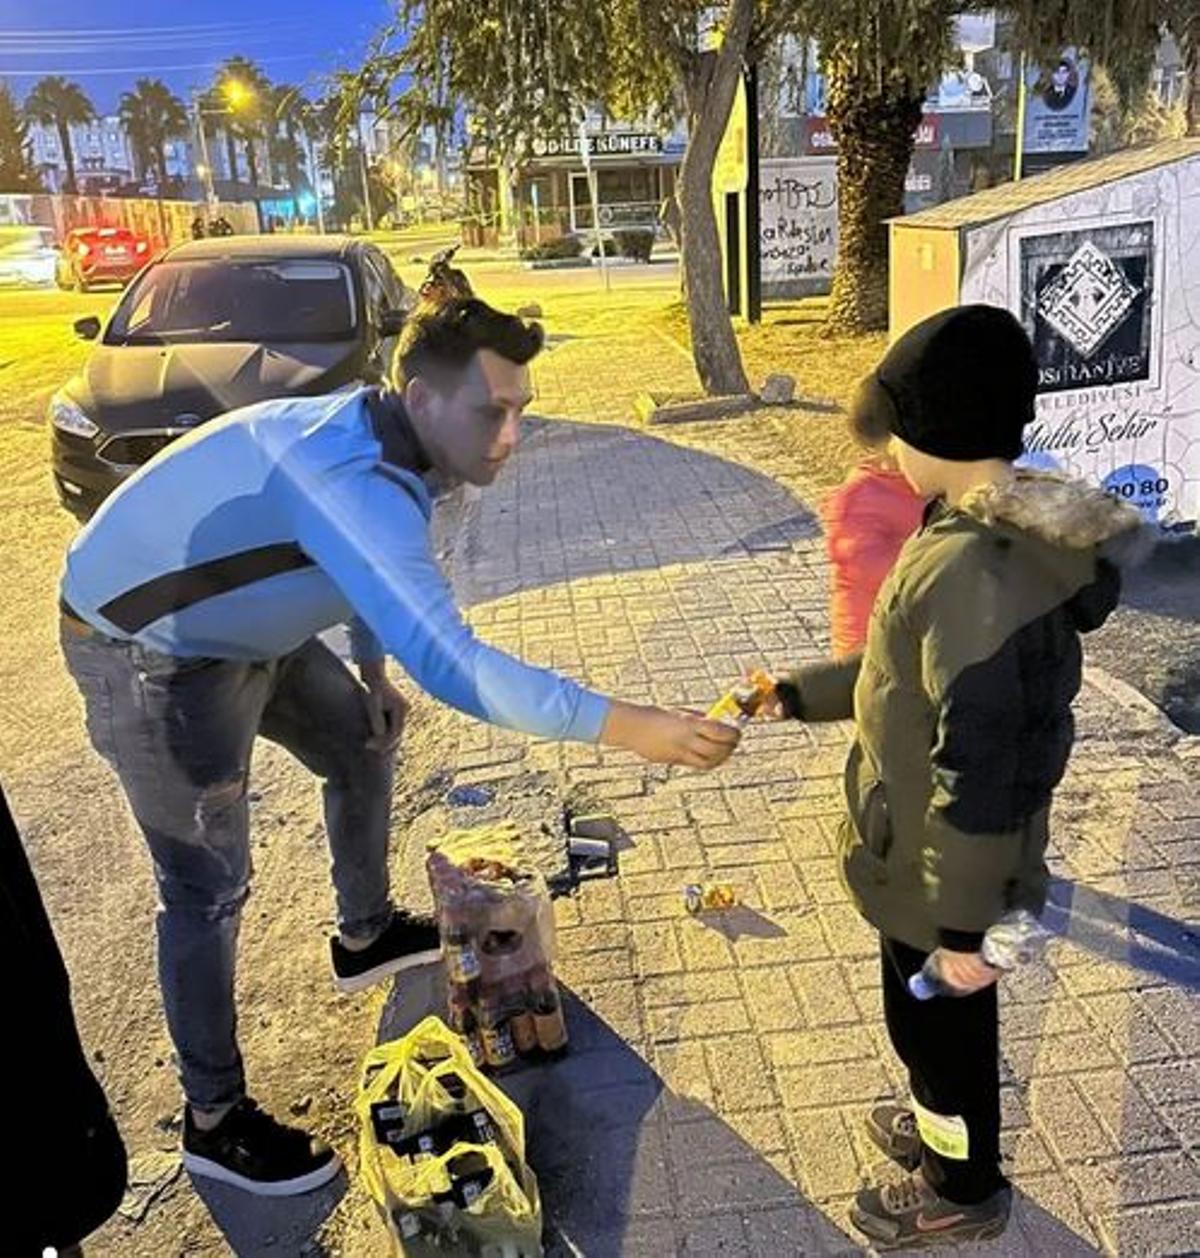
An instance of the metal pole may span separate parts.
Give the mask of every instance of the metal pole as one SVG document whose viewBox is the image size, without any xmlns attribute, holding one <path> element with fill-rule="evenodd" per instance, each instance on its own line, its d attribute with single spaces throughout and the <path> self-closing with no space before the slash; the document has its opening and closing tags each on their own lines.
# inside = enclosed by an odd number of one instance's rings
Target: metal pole
<svg viewBox="0 0 1200 1258">
<path fill-rule="evenodd" d="M 745 195 L 746 201 L 744 250 L 747 262 L 746 295 L 746 316 L 751 325 L 762 321 L 759 139 L 758 86 L 758 65 L 753 63 L 745 67 L 744 75 L 747 107 L 746 126 L 746 147 L 747 177 Z"/>
<path fill-rule="evenodd" d="M 367 232 L 374 232 L 374 224 L 370 198 L 370 190 L 365 146 L 360 133 L 359 146 L 360 167 L 364 200 L 364 216 Z"/>
<path fill-rule="evenodd" d="M 606 291 L 611 291 L 611 283 L 600 222 L 600 212 L 597 176 L 591 158 L 587 132 L 586 111 L 580 115 L 579 136 L 580 150 L 588 183 L 597 245 L 600 259 L 602 275 Z"/>
<path fill-rule="evenodd" d="M 315 197 L 318 233 L 323 235 L 325 231 L 320 169 L 317 161 L 316 150 L 311 134 L 305 129 L 306 145 L 309 153 L 310 179 Z"/>
<path fill-rule="evenodd" d="M 1026 76 L 1026 54 L 1022 51 L 1019 63 L 1018 101 L 1013 174 L 1014 181 L 1020 181 L 1023 175 L 1024 139 L 1027 97 Z"/>
<path fill-rule="evenodd" d="M 217 202 L 211 162 L 209 156 L 201 109 L 198 98 L 193 95 L 193 109 L 201 157 L 201 161 L 205 171 L 206 196 L 211 210 L 215 209 Z"/>
</svg>

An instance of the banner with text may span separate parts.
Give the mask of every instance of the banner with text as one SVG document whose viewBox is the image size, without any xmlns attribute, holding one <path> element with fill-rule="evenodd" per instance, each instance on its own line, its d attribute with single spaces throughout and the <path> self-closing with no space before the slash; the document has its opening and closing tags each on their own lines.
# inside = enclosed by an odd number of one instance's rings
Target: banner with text
<svg viewBox="0 0 1200 1258">
<path fill-rule="evenodd" d="M 830 288 L 837 255 L 838 214 L 836 159 L 825 157 L 763 159 L 760 164 L 760 232 L 763 297 L 776 298 L 827 293 Z"/>
<path fill-rule="evenodd" d="M 1169 531 L 1194 529 L 1200 509 L 1200 380 L 1193 365 L 1200 360 L 1200 328 L 1193 315 L 1200 297 L 1200 221 L 1185 210 L 1200 191 L 1200 155 L 1022 211 L 1008 222 L 968 232 L 960 300 L 1005 305 L 1021 319 L 1033 343 L 1038 369 L 1036 416 L 1025 432 L 1025 465 L 1078 475 L 1138 507 L 1148 520 Z"/>
</svg>

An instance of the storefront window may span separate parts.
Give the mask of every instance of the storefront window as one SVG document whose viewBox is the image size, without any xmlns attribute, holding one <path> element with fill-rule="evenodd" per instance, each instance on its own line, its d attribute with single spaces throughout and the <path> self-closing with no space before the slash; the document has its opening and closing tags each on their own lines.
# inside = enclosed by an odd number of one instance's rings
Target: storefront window
<svg viewBox="0 0 1200 1258">
<path fill-rule="evenodd" d="M 600 226 L 612 229 L 655 225 L 660 201 L 658 193 L 658 169 L 653 167 L 628 167 L 616 169 L 603 169 L 596 171 L 600 209 Z M 579 172 L 572 175 L 576 230 L 594 228 L 589 181 L 585 174 Z"/>
</svg>

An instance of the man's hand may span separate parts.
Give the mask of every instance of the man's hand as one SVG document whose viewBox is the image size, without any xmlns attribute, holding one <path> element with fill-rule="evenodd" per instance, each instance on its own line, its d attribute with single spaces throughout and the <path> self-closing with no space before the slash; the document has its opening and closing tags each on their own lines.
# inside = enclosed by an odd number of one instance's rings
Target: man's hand
<svg viewBox="0 0 1200 1258">
<path fill-rule="evenodd" d="M 699 715 L 613 701 L 601 735 L 601 743 L 631 750 L 646 760 L 656 763 L 680 764 L 707 770 L 717 767 L 729 757 L 740 739 L 740 731 L 720 722 L 708 720 Z"/>
<path fill-rule="evenodd" d="M 366 690 L 366 706 L 372 736 L 365 743 L 367 749 L 384 754 L 395 752 L 401 739 L 409 705 L 401 692 L 388 679 L 384 661 L 360 664 L 360 675 Z"/>
<path fill-rule="evenodd" d="M 984 989 L 997 981 L 1000 971 L 986 963 L 979 952 L 968 953 L 951 951 L 943 947 L 936 950 L 939 977 L 959 995 L 969 995 Z"/>
</svg>

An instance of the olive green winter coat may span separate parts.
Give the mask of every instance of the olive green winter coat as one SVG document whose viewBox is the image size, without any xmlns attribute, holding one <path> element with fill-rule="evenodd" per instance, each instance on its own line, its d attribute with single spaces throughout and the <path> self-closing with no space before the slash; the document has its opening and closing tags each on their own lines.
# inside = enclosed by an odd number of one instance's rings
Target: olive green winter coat
<svg viewBox="0 0 1200 1258">
<path fill-rule="evenodd" d="M 1117 603 L 1121 583 L 1117 563 L 1143 542 L 1138 512 L 1081 482 L 1043 474 L 1022 474 L 1010 484 L 979 488 L 954 509 L 935 502 L 919 532 L 908 541 L 876 601 L 864 654 L 855 661 L 802 668 L 778 688 L 786 711 L 803 720 L 855 719 L 857 730 L 844 775 L 848 814 L 841 831 L 841 865 L 844 884 L 863 915 L 885 935 L 925 951 L 942 944 L 965 949 L 977 948 L 982 932 L 1011 907 L 1043 908 L 1047 878 L 1044 860 L 1049 803 L 1066 766 L 1074 735 L 1071 705 L 1081 683 L 1081 634 L 1102 624 Z"/>
</svg>

